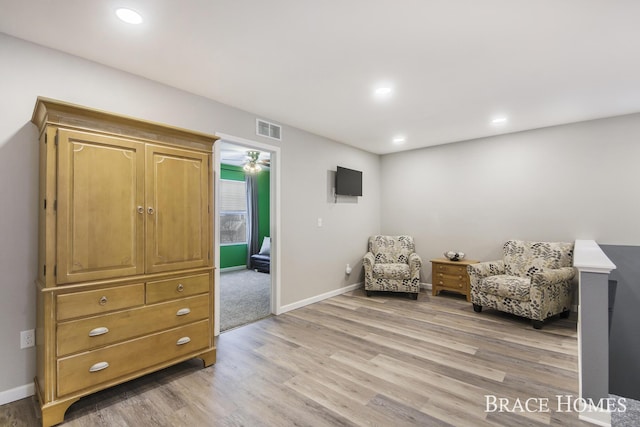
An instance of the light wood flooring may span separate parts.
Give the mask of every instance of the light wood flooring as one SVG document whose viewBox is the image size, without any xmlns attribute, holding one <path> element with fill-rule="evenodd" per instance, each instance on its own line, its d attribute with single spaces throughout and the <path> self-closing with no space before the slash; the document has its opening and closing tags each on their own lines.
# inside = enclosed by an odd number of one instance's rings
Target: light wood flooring
<svg viewBox="0 0 640 427">
<path fill-rule="evenodd" d="M 192 360 L 82 399 L 67 410 L 64 426 L 358 426 L 362 425 L 385 426 L 543 426 L 589 426 L 574 412 L 556 412 L 556 395 L 578 395 L 576 319 L 552 319 L 540 330 L 533 330 L 528 320 L 490 310 L 476 313 L 464 299 L 453 295 L 432 296 L 422 291 L 417 302 L 403 296 L 379 295 L 367 299 L 361 289 L 223 333 L 218 340 L 218 363 L 204 370 L 200 361 Z M 485 413 L 485 395 L 515 399 L 550 398 L 549 413 Z M 35 426 L 39 423 L 34 398 L 29 398 L 0 407 L 0 425 Z"/>
</svg>

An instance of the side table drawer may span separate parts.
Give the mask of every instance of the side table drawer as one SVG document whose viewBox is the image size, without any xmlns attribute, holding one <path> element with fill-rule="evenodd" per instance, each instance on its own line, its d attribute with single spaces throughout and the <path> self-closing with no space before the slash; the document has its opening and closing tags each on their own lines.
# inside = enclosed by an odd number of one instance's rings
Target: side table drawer
<svg viewBox="0 0 640 427">
<path fill-rule="evenodd" d="M 144 304 L 144 284 L 134 284 L 132 285 L 119 286 L 89 291 L 83 291 L 56 295 L 57 320 L 62 320 L 85 316 L 94 315 L 112 311 L 140 306 Z"/>
<path fill-rule="evenodd" d="M 444 274 L 454 276 L 463 275 L 467 275 L 466 265 L 455 265 L 435 264 L 433 270 L 440 274 Z"/>
<path fill-rule="evenodd" d="M 210 274 L 202 274 L 200 275 L 189 276 L 152 282 L 147 282 L 146 297 L 147 304 L 178 298 L 204 293 L 208 293 L 210 288 Z"/>
<path fill-rule="evenodd" d="M 59 357 L 115 343 L 151 333 L 208 318 L 210 312 L 209 307 L 209 296 L 207 294 L 182 299 L 99 316 L 59 323 L 57 329 L 57 353 Z"/>
<path fill-rule="evenodd" d="M 436 281 L 438 286 L 445 289 L 465 291 L 467 287 L 467 284 L 465 280 L 446 278 L 448 279 L 437 279 Z"/>
<path fill-rule="evenodd" d="M 466 282 L 468 281 L 468 277 L 467 273 L 461 274 L 445 274 L 437 272 L 433 275 L 434 280 L 436 280 L 453 283 L 454 282 Z"/>
<path fill-rule="evenodd" d="M 206 348 L 209 344 L 209 321 L 205 320 L 196 323 L 96 350 L 65 358 L 59 359 L 57 363 L 57 373 L 59 380 L 57 386 L 57 396 L 61 397 L 71 393 L 106 383 L 155 365 L 175 359 Z"/>
</svg>

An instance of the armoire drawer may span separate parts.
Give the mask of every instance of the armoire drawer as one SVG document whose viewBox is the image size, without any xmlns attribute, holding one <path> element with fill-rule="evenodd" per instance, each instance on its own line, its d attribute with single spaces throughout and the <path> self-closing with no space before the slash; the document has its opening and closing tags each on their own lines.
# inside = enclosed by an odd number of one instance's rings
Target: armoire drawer
<svg viewBox="0 0 640 427">
<path fill-rule="evenodd" d="M 133 309 L 103 315 L 65 322 L 60 322 L 57 327 L 57 353 L 59 357 L 115 343 L 154 332 L 179 326 L 199 320 L 208 318 L 210 312 L 209 305 L 209 296 L 205 294 Z"/>
<path fill-rule="evenodd" d="M 56 303 L 57 311 L 56 315 L 57 321 L 98 314 L 140 306 L 144 304 L 144 284 L 131 284 L 133 285 L 118 286 L 94 290 L 62 294 L 56 295 Z"/>
<path fill-rule="evenodd" d="M 209 292 L 210 286 L 210 278 L 209 274 L 202 274 L 200 275 L 188 276 L 165 280 L 150 282 L 147 283 L 146 294 L 146 300 L 147 304 L 178 298 Z"/>
<path fill-rule="evenodd" d="M 59 397 L 121 378 L 147 368 L 182 357 L 207 348 L 209 344 L 209 320 L 204 320 L 199 322 L 92 351 L 57 360 L 57 396 Z"/>
</svg>

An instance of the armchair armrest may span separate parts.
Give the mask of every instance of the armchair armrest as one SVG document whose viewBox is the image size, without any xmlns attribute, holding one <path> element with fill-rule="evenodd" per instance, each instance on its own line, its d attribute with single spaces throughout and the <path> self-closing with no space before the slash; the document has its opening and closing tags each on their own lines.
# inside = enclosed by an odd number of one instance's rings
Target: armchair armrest
<svg viewBox="0 0 640 427">
<path fill-rule="evenodd" d="M 409 255 L 408 262 L 412 278 L 416 278 L 419 277 L 419 271 L 422 266 L 422 262 L 421 258 L 418 254 L 414 252 Z"/>
<path fill-rule="evenodd" d="M 505 271 L 504 260 L 498 260 L 496 261 L 490 261 L 467 265 L 467 270 L 470 280 L 470 296 L 473 304 L 482 305 L 482 298 L 478 295 L 481 295 L 480 286 L 483 278 L 491 276 L 504 274 Z"/>
<path fill-rule="evenodd" d="M 485 277 L 496 275 L 504 274 L 505 271 L 504 262 L 502 259 L 497 261 L 490 261 L 467 265 L 467 270 L 471 279 L 481 279 Z"/>
<path fill-rule="evenodd" d="M 532 286 L 538 286 L 538 287 L 551 285 L 569 281 L 575 276 L 575 269 L 572 267 L 563 267 L 558 269 L 548 269 L 541 272 L 537 273 L 532 276 Z"/>
<path fill-rule="evenodd" d="M 373 252 L 368 252 L 364 255 L 363 262 L 363 263 L 365 270 L 370 269 L 372 268 L 375 263 L 375 259 L 373 254 L 371 253 Z"/>
</svg>

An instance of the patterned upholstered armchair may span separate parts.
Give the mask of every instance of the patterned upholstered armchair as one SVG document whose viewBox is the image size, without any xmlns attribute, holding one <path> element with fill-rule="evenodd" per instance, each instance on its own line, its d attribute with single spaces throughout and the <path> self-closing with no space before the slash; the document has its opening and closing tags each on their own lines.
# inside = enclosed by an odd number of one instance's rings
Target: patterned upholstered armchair
<svg viewBox="0 0 640 427">
<path fill-rule="evenodd" d="M 364 256 L 365 284 L 365 289 L 367 296 L 371 296 L 372 291 L 387 291 L 408 293 L 413 299 L 417 299 L 420 288 L 420 269 L 422 265 L 422 260 L 415 251 L 414 239 L 410 236 L 387 236 L 377 235 L 369 238 L 368 251 Z"/>
<path fill-rule="evenodd" d="M 572 266 L 573 243 L 531 242 L 512 240 L 505 242 L 503 249 L 503 260 L 474 264 L 467 267 L 471 282 L 471 301 L 476 312 L 480 312 L 484 306 L 531 319 L 535 329 L 541 329 L 546 318 L 559 314 L 563 317 L 568 317 L 572 300 L 572 280 L 576 272 Z"/>
</svg>

